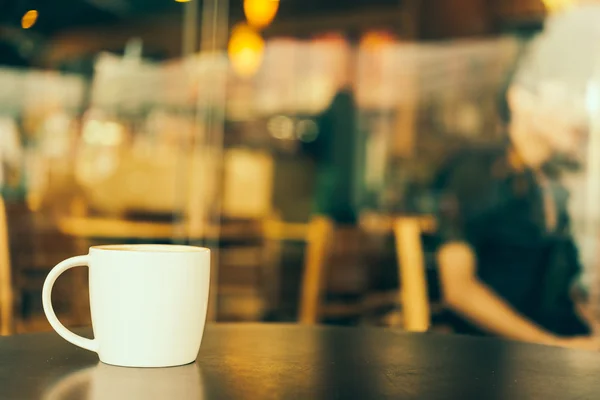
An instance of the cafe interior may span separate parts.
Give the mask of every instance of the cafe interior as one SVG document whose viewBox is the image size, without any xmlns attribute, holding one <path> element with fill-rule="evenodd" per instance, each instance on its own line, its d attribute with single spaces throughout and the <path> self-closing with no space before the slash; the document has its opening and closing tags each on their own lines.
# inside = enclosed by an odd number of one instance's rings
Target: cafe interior
<svg viewBox="0 0 600 400">
<path fill-rule="evenodd" d="M 536 124 L 557 128 L 574 113 L 566 105 L 581 102 L 587 129 L 576 147 L 582 163 L 539 178 L 568 197 L 549 218 L 548 229 L 569 219 L 568 235 L 575 245 L 578 275 L 573 278 L 575 303 L 587 312 L 593 330 L 599 285 L 595 285 L 600 213 L 598 203 L 600 132 L 600 51 L 587 51 L 600 35 L 583 23 L 573 22 L 582 7 L 600 7 L 592 1 L 562 0 L 161 0 L 18 0 L 0 3 L 0 335 L 51 331 L 41 306 L 41 289 L 47 273 L 60 261 L 101 244 L 185 244 L 211 248 L 212 260 L 208 321 L 388 327 L 408 331 L 457 332 L 447 311 L 461 302 L 450 287 L 451 273 L 440 270 L 448 228 L 447 182 L 462 188 L 477 180 L 480 163 L 463 182 L 448 176 L 448 165 L 505 148 L 512 139 L 504 115 L 506 98 L 519 97 L 507 89 L 536 75 L 536 94 L 547 101 L 531 101 L 527 109 L 543 108 L 551 119 L 536 118 Z M 86 268 L 67 271 L 54 286 L 53 303 L 60 320 L 69 328 L 91 325 Z M 489 220 L 476 236 L 490 240 L 475 253 L 483 259 L 505 238 L 512 247 L 496 252 L 496 260 L 516 250 L 515 265 L 526 262 L 524 230 Z M 506 286 L 532 278 L 536 282 L 547 280 L 543 272 L 524 272 L 509 265 L 489 274 Z M 484 214 L 491 208 L 467 199 L 460 207 Z M 569 19 L 571 36 L 558 38 L 561 21 Z M 504 211 L 500 220 L 510 220 L 514 211 L 507 203 L 497 204 Z M 529 51 L 543 47 L 544 41 L 556 43 L 558 50 Z M 578 96 L 582 79 L 586 82 L 585 95 Z M 502 330 L 486 329 L 488 334 L 502 336 Z M 469 225 L 471 214 L 456 218 Z"/>
</svg>

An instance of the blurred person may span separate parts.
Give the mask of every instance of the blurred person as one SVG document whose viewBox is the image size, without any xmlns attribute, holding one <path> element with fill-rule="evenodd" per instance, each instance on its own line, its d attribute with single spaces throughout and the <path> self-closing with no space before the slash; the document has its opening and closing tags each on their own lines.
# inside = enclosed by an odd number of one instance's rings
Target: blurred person
<svg viewBox="0 0 600 400">
<path fill-rule="evenodd" d="M 357 211 L 356 196 L 358 176 L 358 153 L 359 139 L 357 121 L 357 108 L 354 91 L 355 62 L 349 42 L 341 35 L 333 34 L 314 40 L 314 46 L 325 46 L 329 53 L 334 54 L 329 62 L 334 67 L 330 67 L 332 83 L 337 88 L 328 105 L 315 119 L 318 129 L 318 133 L 315 140 L 303 144 L 303 150 L 314 160 L 316 173 L 313 207 L 314 214 L 327 216 L 339 225 L 355 225 L 357 221 Z M 327 63 L 319 67 L 325 69 Z"/>
<path fill-rule="evenodd" d="M 337 223 L 353 225 L 357 220 L 357 212 L 354 199 L 356 176 L 356 142 L 357 138 L 356 115 L 356 107 L 353 92 L 349 87 L 343 87 L 337 92 L 326 110 L 317 117 L 317 124 L 319 131 L 317 139 L 312 142 L 304 144 L 304 150 L 313 157 L 316 165 L 316 177 L 313 213 L 327 216 Z"/>
<path fill-rule="evenodd" d="M 577 249 L 572 236 L 567 206 L 569 194 L 557 179 L 562 172 L 580 167 L 588 126 L 585 104 L 586 92 L 596 67 L 600 40 L 600 2 L 588 0 L 576 7 L 549 19 L 543 33 L 529 46 L 507 91 L 505 112 L 509 141 L 503 149 L 471 152 L 457 157 L 442 174 L 438 182 L 442 195 L 440 214 L 440 231 L 443 243 L 436 253 L 444 299 L 452 314 L 451 321 L 456 333 L 491 334 L 513 339 L 552 345 L 599 350 L 599 340 L 591 335 L 590 323 L 579 313 L 572 297 L 573 285 L 581 271 Z"/>
</svg>

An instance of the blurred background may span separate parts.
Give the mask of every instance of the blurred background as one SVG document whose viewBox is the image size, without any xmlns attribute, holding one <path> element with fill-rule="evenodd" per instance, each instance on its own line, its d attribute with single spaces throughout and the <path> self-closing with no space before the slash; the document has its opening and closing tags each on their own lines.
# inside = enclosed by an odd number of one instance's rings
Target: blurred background
<svg viewBox="0 0 600 400">
<path fill-rule="evenodd" d="M 113 0 L 0 0 L 0 185 L 3 202 L 0 219 L 0 334 L 49 330 L 41 309 L 41 285 L 50 268 L 69 256 L 87 253 L 88 246 L 110 243 L 173 243 L 206 246 L 214 251 L 210 314 L 211 321 L 254 321 L 396 326 L 411 330 L 450 331 L 436 254 L 445 239 L 441 232 L 444 206 L 439 174 L 450 160 L 504 148 L 509 138 L 505 116 L 506 91 L 523 52 L 552 20 L 585 5 L 578 1 L 554 0 Z M 593 303 L 598 234 L 597 169 L 594 162 L 554 179 L 570 191 L 567 213 L 583 273 L 578 279 L 581 303 Z M 54 300 L 59 317 L 68 327 L 90 324 L 86 269 L 67 272 L 55 287 Z M 595 159 L 594 108 L 600 95 L 588 90 L 586 159 Z M 600 88 L 592 63 L 585 82 Z M 584 39 L 598 44 L 593 32 L 583 32 Z"/>
</svg>

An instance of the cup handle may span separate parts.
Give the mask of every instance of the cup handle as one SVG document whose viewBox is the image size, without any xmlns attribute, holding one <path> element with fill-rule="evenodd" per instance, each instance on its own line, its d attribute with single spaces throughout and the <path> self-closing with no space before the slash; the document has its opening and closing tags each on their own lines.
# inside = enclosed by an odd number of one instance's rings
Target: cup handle
<svg viewBox="0 0 600 400">
<path fill-rule="evenodd" d="M 76 256 L 63 261 L 54 267 L 47 276 L 43 286 L 42 297 L 43 308 L 46 316 L 51 326 L 62 338 L 75 345 L 93 352 L 98 352 L 97 340 L 85 338 L 75 334 L 64 327 L 64 326 L 58 319 L 52 307 L 51 296 L 53 286 L 58 277 L 64 272 L 72 268 L 80 266 L 89 266 L 89 256 Z"/>
</svg>

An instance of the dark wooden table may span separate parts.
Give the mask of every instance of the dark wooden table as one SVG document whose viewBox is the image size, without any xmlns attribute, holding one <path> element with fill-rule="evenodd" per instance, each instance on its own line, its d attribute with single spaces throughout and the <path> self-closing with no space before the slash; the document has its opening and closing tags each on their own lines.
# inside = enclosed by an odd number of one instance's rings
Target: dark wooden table
<svg viewBox="0 0 600 400">
<path fill-rule="evenodd" d="M 171 399 L 175 400 L 200 399 L 463 399 L 600 399 L 600 354 L 488 339 L 430 334 L 409 334 L 387 329 L 339 328 L 315 328 L 285 325 L 241 325 L 208 325 L 197 363 L 186 366 L 162 369 L 138 369 L 113 367 L 98 363 L 96 355 L 70 345 L 53 333 L 15 336 L 0 338 L 0 400 L 23 400 L 36 399 L 59 400 L 84 399 L 102 400 Z"/>
</svg>

